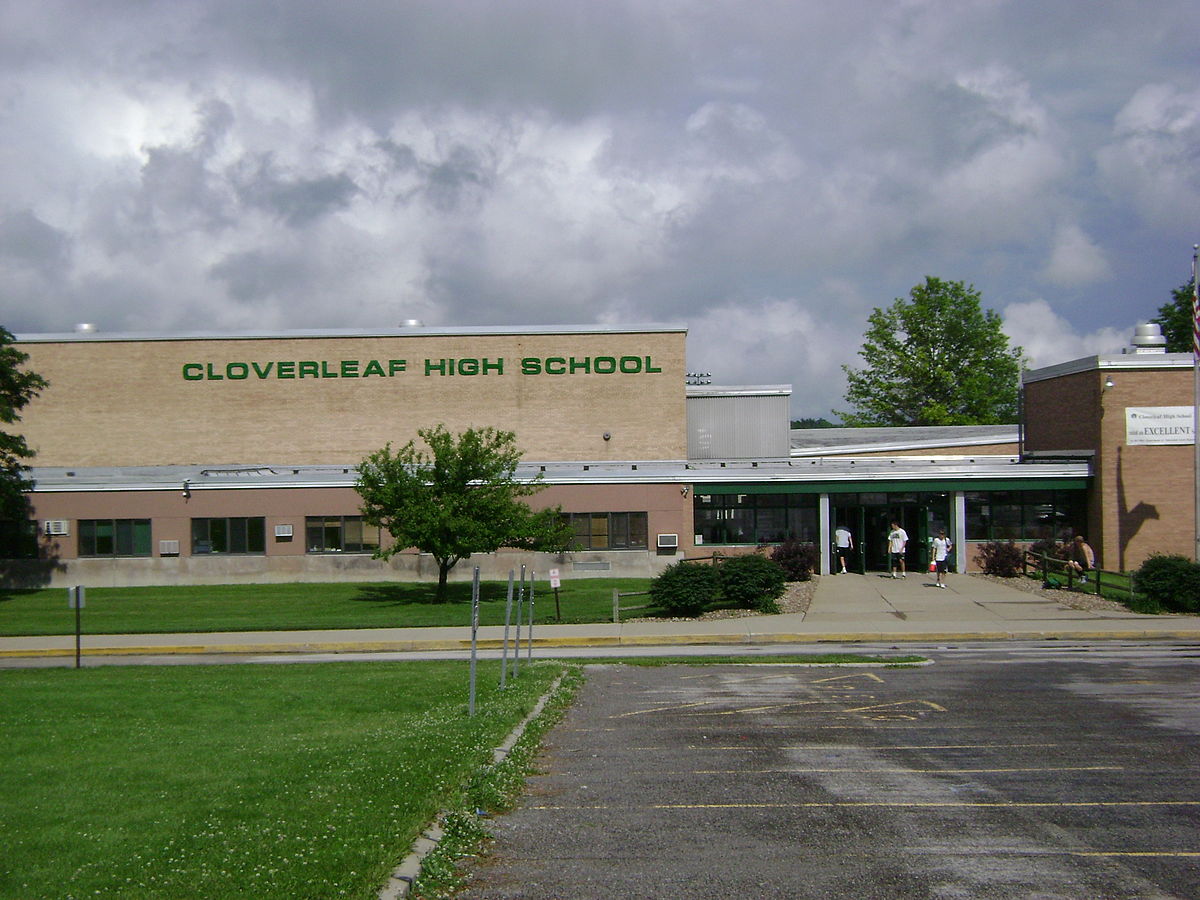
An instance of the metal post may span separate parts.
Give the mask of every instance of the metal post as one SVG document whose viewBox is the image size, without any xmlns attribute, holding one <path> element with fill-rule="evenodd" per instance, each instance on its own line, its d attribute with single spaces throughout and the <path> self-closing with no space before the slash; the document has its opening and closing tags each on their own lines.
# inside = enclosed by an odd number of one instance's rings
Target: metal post
<svg viewBox="0 0 1200 900">
<path fill-rule="evenodd" d="M 514 678 L 519 675 L 519 663 L 521 636 L 521 628 L 522 616 L 521 612 L 524 595 L 525 581 L 525 566 L 522 564 L 521 571 L 520 580 L 517 592 L 515 634 L 515 651 L 513 659 L 513 670 Z"/>
<path fill-rule="evenodd" d="M 515 572 L 510 568 L 508 584 L 506 606 L 504 631 L 502 648 L 502 669 L 500 685 L 501 689 L 505 687 L 506 681 L 508 653 L 509 629 L 512 607 Z"/>
<path fill-rule="evenodd" d="M 619 592 L 617 589 L 613 589 L 612 596 L 613 620 L 613 624 L 619 624 Z"/>
<path fill-rule="evenodd" d="M 68 587 L 68 600 L 69 608 L 73 608 L 75 612 L 75 668 L 81 668 L 81 611 L 85 604 L 85 596 L 86 592 L 84 586 Z"/>
<path fill-rule="evenodd" d="M 536 577 L 536 572 L 531 571 L 530 576 L 528 602 L 528 627 L 527 650 L 527 661 L 531 661 L 532 656 L 533 636 L 533 630 L 535 618 L 534 603 L 534 584 Z"/>
<path fill-rule="evenodd" d="M 473 717 L 475 713 L 476 698 L 477 635 L 479 620 L 480 584 L 480 568 L 475 566 L 473 575 L 472 592 L 471 647 L 469 681 L 469 716 Z"/>
</svg>

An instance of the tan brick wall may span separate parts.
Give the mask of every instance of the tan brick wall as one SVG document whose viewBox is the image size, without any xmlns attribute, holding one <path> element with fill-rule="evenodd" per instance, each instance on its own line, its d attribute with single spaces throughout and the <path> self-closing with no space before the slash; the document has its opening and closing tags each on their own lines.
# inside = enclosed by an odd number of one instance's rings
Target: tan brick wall
<svg viewBox="0 0 1200 900">
<path fill-rule="evenodd" d="M 1024 446 L 1030 451 L 1080 450 L 1096 449 L 1099 445 L 1098 418 L 1104 375 L 1094 370 L 1026 384 L 1024 392 L 1025 421 Z"/>
<path fill-rule="evenodd" d="M 50 387 L 27 407 L 21 427 L 42 466 L 108 466 L 260 463 L 353 464 L 388 442 L 399 445 L 415 437 L 418 428 L 444 423 L 452 432 L 485 425 L 515 431 L 526 460 L 572 460 L 679 459 L 686 456 L 684 331 L 563 334 L 349 337 L 61 342 L 20 344 L 30 357 L 28 368 L 48 378 Z M 639 373 L 522 374 L 521 359 L 593 359 L 599 357 L 624 358 L 626 368 L 642 367 Z M 503 374 L 426 374 L 426 360 L 503 360 Z M 354 361 L 359 377 L 279 377 L 279 362 L 312 361 L 329 375 L 340 374 L 343 361 Z M 406 370 L 391 377 L 366 376 L 368 361 L 377 359 L 385 372 L 392 360 L 405 360 Z M 206 376 L 209 364 L 221 380 L 187 380 L 182 373 Z M 260 378 L 251 363 L 269 374 Z"/>
<path fill-rule="evenodd" d="M 1116 370 L 1098 375 L 1101 383 L 1110 375 L 1115 386 L 1103 392 L 1100 422 L 1101 447 L 1096 460 L 1097 480 L 1091 510 L 1104 510 L 1088 538 L 1105 568 L 1125 570 L 1136 568 L 1152 553 L 1177 553 L 1192 557 L 1194 549 L 1194 446 L 1126 446 L 1126 406 L 1191 406 L 1193 402 L 1193 373 L 1188 369 L 1140 371 Z"/>
</svg>

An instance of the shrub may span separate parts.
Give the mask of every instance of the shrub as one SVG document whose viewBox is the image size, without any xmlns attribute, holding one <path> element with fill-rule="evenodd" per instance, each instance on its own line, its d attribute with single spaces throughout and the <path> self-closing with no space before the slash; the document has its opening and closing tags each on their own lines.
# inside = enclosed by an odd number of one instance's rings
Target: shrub
<svg viewBox="0 0 1200 900">
<path fill-rule="evenodd" d="M 985 574 L 995 575 L 1005 577 L 1014 577 L 1023 570 L 1023 551 L 1010 539 L 1008 542 L 994 541 L 984 544 L 975 559 Z"/>
<path fill-rule="evenodd" d="M 778 545 L 771 553 L 770 559 L 782 569 L 788 581 L 808 581 L 819 566 L 819 553 L 815 544 L 791 538 Z"/>
<path fill-rule="evenodd" d="M 1035 542 L 1029 546 L 1029 551 L 1039 556 L 1044 554 L 1053 559 L 1065 559 L 1069 558 L 1070 548 L 1060 542 L 1044 539 Z"/>
<path fill-rule="evenodd" d="M 1135 590 L 1161 605 L 1165 610 L 1180 612 L 1200 612 L 1200 566 L 1182 555 L 1154 555 L 1147 559 L 1133 575 L 1133 586 Z"/>
<path fill-rule="evenodd" d="M 785 572 L 779 565 L 763 556 L 755 554 L 728 558 L 723 561 L 716 570 L 720 590 L 724 600 L 740 608 L 755 609 L 764 612 L 778 612 L 775 600 L 784 592 Z"/>
<path fill-rule="evenodd" d="M 653 603 L 661 608 L 666 614 L 674 616 L 697 616 L 716 598 L 719 589 L 717 573 L 713 567 L 704 564 L 681 561 L 670 566 L 652 580 L 649 591 Z"/>
</svg>

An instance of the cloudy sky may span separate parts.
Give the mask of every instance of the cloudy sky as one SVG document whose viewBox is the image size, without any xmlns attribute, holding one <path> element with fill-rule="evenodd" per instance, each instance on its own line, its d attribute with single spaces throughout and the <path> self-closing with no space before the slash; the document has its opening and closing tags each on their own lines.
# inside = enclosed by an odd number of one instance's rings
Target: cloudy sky
<svg viewBox="0 0 1200 900">
<path fill-rule="evenodd" d="M 794 383 L 796 415 L 826 415 L 843 405 L 845 363 L 856 365 L 867 316 L 930 275 L 974 283 L 1036 366 L 1115 349 L 1190 276 L 1192 244 L 1200 239 L 1200 60 L 1195 0 L 491 0 L 0 0 L 0 324 L 17 333 L 69 331 L 79 321 L 110 331 L 215 331 L 394 326 L 406 318 L 441 326 L 678 323 L 689 326 L 689 366 L 722 383 Z"/>
</svg>

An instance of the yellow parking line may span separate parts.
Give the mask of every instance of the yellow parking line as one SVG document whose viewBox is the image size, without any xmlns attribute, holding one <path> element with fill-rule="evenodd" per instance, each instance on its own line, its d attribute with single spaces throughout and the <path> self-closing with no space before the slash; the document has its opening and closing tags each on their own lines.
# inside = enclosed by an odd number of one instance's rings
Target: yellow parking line
<svg viewBox="0 0 1200 900">
<path fill-rule="evenodd" d="M 1200 807 L 1200 801 L 977 801 L 815 801 L 791 803 L 708 803 L 648 804 L 643 807 L 607 804 L 565 806 L 551 805 L 534 806 L 530 809 L 550 811 L 627 809 L 641 808 L 667 810 L 712 809 L 825 809 L 848 808 L 902 808 L 907 809 L 970 808 L 1089 808 L 1140 807 Z"/>
<path fill-rule="evenodd" d="M 939 768 L 925 769 L 903 768 L 789 768 L 710 770 L 694 770 L 689 774 L 710 775 L 759 774 L 814 774 L 837 773 L 904 774 L 970 774 L 1003 773 L 1060 772 L 1125 771 L 1122 766 L 1072 766 L 1067 767 L 1022 767 L 1000 768 Z"/>
<path fill-rule="evenodd" d="M 651 708 L 613 715 L 609 718 L 617 719 L 657 712 L 672 711 L 677 710 L 698 707 L 696 706 L 708 705 L 716 701 L 708 700 L 691 703 Z"/>
</svg>

